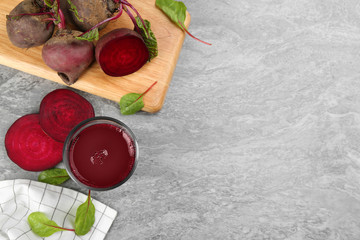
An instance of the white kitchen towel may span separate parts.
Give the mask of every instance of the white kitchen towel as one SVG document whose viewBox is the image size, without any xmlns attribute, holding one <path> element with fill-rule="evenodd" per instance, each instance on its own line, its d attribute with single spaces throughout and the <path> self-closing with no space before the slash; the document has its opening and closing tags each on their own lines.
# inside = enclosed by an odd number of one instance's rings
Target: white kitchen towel
<svg viewBox="0 0 360 240">
<path fill-rule="evenodd" d="M 96 200 L 92 199 L 94 205 L 96 210 L 95 217 L 95 222 L 90 232 L 82 236 L 78 236 L 72 231 L 55 232 L 52 236 L 45 238 L 41 238 L 33 233 L 27 221 L 27 217 L 33 212 L 39 211 L 44 213 L 49 219 L 53 220 L 61 227 L 73 229 L 77 207 L 87 200 L 87 195 L 78 192 L 73 190 L 36 181 L 21 179 L 11 180 L 0 181 L 0 240 L 37 240 L 41 239 L 52 240 L 100 240 L 104 239 L 117 214 L 115 210 Z"/>
</svg>

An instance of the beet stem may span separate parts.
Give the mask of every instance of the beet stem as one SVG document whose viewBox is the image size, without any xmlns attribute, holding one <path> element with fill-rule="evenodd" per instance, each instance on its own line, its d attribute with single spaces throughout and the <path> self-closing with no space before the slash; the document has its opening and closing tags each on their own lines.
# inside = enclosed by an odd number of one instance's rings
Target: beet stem
<svg viewBox="0 0 360 240">
<path fill-rule="evenodd" d="M 191 34 L 186 28 L 183 24 L 182 22 L 178 21 L 178 22 L 184 31 L 191 37 L 198 41 L 208 45 L 212 45 L 212 44 L 199 39 Z"/>
<path fill-rule="evenodd" d="M 57 6 L 57 13 L 60 18 L 60 23 L 58 25 L 59 28 L 62 29 L 66 29 L 65 18 L 65 17 L 61 9 L 60 8 L 60 0 L 56 0 L 58 8 Z"/>
<path fill-rule="evenodd" d="M 133 5 L 132 5 L 126 0 L 121 0 L 124 4 L 128 6 L 134 11 L 141 21 L 146 31 L 148 36 L 150 36 L 149 30 L 147 29 L 144 21 L 140 14 Z M 136 25 L 137 27 L 137 24 Z"/>
<path fill-rule="evenodd" d="M 42 20 L 43 21 L 52 21 L 50 23 L 56 20 L 55 18 L 47 18 Z"/>
<path fill-rule="evenodd" d="M 87 215 L 90 205 L 91 195 L 90 197 L 91 193 L 91 190 L 89 189 L 88 193 L 88 197 L 87 202 L 88 200 L 87 204 L 87 208 L 86 213 Z"/>
<path fill-rule="evenodd" d="M 69 231 L 75 231 L 75 229 L 71 229 L 60 227 L 47 224 L 44 224 L 44 225 L 58 229 Z"/>
<path fill-rule="evenodd" d="M 125 11 L 128 15 L 132 21 L 134 25 L 137 32 L 140 32 L 140 30 L 138 26 L 135 18 L 131 12 L 129 11 L 128 7 L 124 4 L 123 8 L 124 8 Z"/>
<path fill-rule="evenodd" d="M 157 82 L 156 80 L 150 87 L 137 98 L 134 102 L 138 101 L 138 100 L 146 94 Z"/>
<path fill-rule="evenodd" d="M 47 24 L 46 29 L 48 30 L 50 27 L 52 23 L 53 25 L 53 21 L 51 21 Z"/>
</svg>

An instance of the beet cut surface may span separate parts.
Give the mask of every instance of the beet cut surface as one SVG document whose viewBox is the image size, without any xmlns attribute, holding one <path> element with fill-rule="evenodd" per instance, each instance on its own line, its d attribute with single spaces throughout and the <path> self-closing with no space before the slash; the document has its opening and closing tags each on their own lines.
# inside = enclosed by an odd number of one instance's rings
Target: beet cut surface
<svg viewBox="0 0 360 240">
<path fill-rule="evenodd" d="M 39 114 L 28 114 L 16 120 L 8 130 L 5 136 L 5 148 L 10 159 L 21 168 L 28 171 L 42 171 L 55 166 L 62 160 L 62 153 L 63 143 L 56 141 L 47 135 L 42 129 L 39 123 Z"/>
<path fill-rule="evenodd" d="M 51 92 L 45 96 L 41 102 L 40 107 L 40 124 L 44 131 L 50 136 L 57 141 L 64 142 L 66 138 L 69 133 L 76 125 L 82 121 L 95 116 L 94 110 L 92 105 L 84 98 L 78 94 L 70 90 L 66 89 L 58 89 Z"/>
<path fill-rule="evenodd" d="M 132 30 L 124 28 L 115 29 L 107 33 L 100 38 L 96 45 L 95 52 L 95 57 L 100 66 L 105 73 L 110 76 L 117 77 L 124 76 L 135 72 L 141 68 L 148 61 L 149 57 L 149 52 L 141 36 L 136 32 Z"/>
</svg>

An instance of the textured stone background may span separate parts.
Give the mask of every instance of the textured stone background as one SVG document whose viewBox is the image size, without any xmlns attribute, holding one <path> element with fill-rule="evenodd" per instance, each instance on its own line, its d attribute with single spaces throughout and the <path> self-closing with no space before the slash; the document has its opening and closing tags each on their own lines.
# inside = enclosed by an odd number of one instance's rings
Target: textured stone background
<svg viewBox="0 0 360 240">
<path fill-rule="evenodd" d="M 94 106 L 97 115 L 107 115 L 123 120 L 132 128 L 138 137 L 141 150 L 138 168 L 132 178 L 120 188 L 102 193 L 94 192 L 93 197 L 118 210 L 118 216 L 106 239 L 292 239 L 313 239 L 317 240 L 342 239 L 360 240 L 360 8 L 358 0 L 195 0 L 185 2 L 192 17 L 190 31 L 195 35 L 212 43 L 211 47 L 198 43 L 187 36 L 162 110 L 156 114 L 139 113 L 131 116 L 121 116 L 116 103 L 81 92 Z M 20 116 L 37 110 L 37 104 L 46 93 L 63 86 L 0 65 L 0 141 L 3 142 L 7 128 Z M 37 178 L 37 173 L 23 172 L 7 158 L 5 150 L 1 144 L 0 153 L 0 179 Z M 71 181 L 64 185 L 85 192 Z"/>
</svg>

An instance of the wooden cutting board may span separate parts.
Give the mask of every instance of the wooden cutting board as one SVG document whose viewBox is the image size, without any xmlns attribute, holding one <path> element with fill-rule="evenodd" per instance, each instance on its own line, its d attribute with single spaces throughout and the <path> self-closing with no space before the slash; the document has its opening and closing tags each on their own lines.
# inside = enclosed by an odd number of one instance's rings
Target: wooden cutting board
<svg viewBox="0 0 360 240">
<path fill-rule="evenodd" d="M 76 83 L 70 86 L 74 88 L 118 102 L 122 96 L 130 92 L 139 93 L 143 92 L 156 81 L 158 82 L 144 97 L 144 101 L 145 105 L 143 110 L 151 113 L 159 111 L 162 108 L 165 98 L 180 52 L 185 37 L 185 33 L 169 20 L 165 14 L 155 6 L 155 0 L 130 0 L 131 4 L 137 9 L 143 18 L 151 21 L 151 27 L 157 39 L 159 54 L 156 58 L 146 64 L 138 71 L 132 74 L 122 77 L 110 77 L 103 73 L 99 65 L 95 61 L 91 66 L 79 79 Z M 12 45 L 8 38 L 6 28 L 6 15 L 22 0 L 6 1 L 1 1 L 0 10 L 0 64 L 5 65 L 18 70 L 66 85 L 58 76 L 56 72 L 52 70 L 44 64 L 41 55 L 42 46 L 26 49 L 21 49 Z M 123 27 L 133 29 L 133 25 L 129 17 L 124 13 L 119 19 L 110 23 L 107 27 L 100 32 L 100 36 L 115 28 Z M 190 23 L 190 15 L 187 13 L 185 24 L 188 27 Z"/>
</svg>

